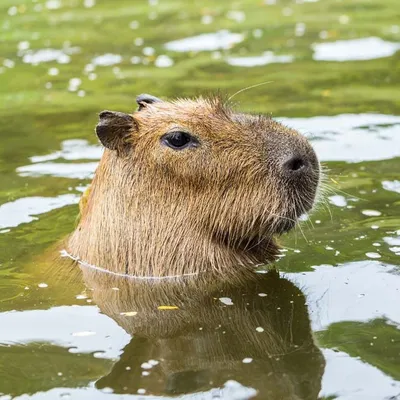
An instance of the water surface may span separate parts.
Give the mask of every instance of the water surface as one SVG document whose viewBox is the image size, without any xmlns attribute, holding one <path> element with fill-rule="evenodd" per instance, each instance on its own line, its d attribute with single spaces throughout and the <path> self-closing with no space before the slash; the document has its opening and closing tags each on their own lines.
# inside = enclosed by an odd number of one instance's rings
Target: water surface
<svg viewBox="0 0 400 400">
<path fill-rule="evenodd" d="M 148 399 L 177 397 L 185 399 L 242 399 L 255 398 L 336 399 L 395 399 L 400 397 L 400 182 L 400 99 L 399 94 L 400 34 L 397 0 L 332 0 L 298 1 L 284 0 L 213 2 L 90 0 L 3 0 L 0 5 L 0 138 L 0 399 Z M 228 94 L 268 80 L 269 84 L 238 94 L 234 100 L 243 111 L 270 114 L 309 137 L 326 169 L 330 188 L 316 211 L 293 232 L 281 239 L 284 248 L 278 264 L 282 278 L 260 273 L 259 280 L 242 286 L 209 287 L 197 296 L 190 286 L 166 298 L 159 295 L 144 299 L 147 289 L 132 292 L 132 287 L 115 281 L 98 288 L 92 277 L 48 261 L 53 248 L 75 226 L 79 197 L 88 185 L 102 152 L 93 133 L 99 110 L 112 109 L 128 112 L 135 110 L 135 95 L 145 92 L 162 97 L 193 96 L 221 90 Z M 155 309 L 159 306 L 177 306 L 177 309 Z"/>
</svg>

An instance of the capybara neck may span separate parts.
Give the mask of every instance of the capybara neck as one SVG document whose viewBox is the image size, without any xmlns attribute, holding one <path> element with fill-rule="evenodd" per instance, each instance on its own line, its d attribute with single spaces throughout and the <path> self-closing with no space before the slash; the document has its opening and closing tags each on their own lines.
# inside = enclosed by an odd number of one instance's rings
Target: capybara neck
<svg viewBox="0 0 400 400">
<path fill-rule="evenodd" d="M 217 99 L 180 100 L 165 102 L 148 95 L 138 96 L 139 110 L 132 115 L 108 111 L 103 111 L 96 129 L 97 135 L 106 148 L 96 172 L 87 198 L 81 208 L 81 217 L 78 227 L 69 239 L 68 252 L 86 262 L 114 272 L 137 276 L 168 276 L 207 272 L 233 274 L 274 260 L 278 252 L 275 236 L 287 231 L 293 227 L 300 215 L 310 210 L 314 201 L 319 180 L 319 164 L 312 148 L 300 134 L 264 116 L 255 116 L 236 113 Z"/>
</svg>

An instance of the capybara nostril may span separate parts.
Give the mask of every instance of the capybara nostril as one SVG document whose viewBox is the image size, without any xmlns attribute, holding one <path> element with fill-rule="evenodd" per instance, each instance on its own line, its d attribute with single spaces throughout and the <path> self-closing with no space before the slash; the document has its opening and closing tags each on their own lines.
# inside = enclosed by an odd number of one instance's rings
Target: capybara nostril
<svg viewBox="0 0 400 400">
<path fill-rule="evenodd" d="M 309 164 L 308 160 L 304 157 L 300 156 L 293 156 L 283 164 L 283 169 L 284 167 L 285 172 L 292 173 L 296 173 L 306 169 Z"/>
</svg>

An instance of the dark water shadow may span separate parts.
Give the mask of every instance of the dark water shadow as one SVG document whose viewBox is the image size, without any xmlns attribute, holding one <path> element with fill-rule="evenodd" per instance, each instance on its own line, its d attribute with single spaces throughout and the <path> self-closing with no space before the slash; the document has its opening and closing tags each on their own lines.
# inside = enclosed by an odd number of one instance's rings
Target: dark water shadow
<svg viewBox="0 0 400 400">
<path fill-rule="evenodd" d="M 108 374 L 97 380 L 96 385 L 97 389 L 110 388 L 116 393 L 137 393 L 139 389 L 145 389 L 147 394 L 173 396 L 192 393 L 200 395 L 199 399 L 230 398 L 237 392 L 239 399 L 255 398 L 266 399 L 318 399 L 325 363 L 324 358 L 314 341 L 304 295 L 296 286 L 273 271 L 266 274 L 255 274 L 236 282 L 209 281 L 202 279 L 174 282 L 146 282 L 107 275 L 88 268 L 82 268 L 85 282 L 93 291 L 93 298 L 103 313 L 118 323 L 132 338 Z M 243 386 L 233 385 L 229 381 L 239 382 Z"/>
</svg>

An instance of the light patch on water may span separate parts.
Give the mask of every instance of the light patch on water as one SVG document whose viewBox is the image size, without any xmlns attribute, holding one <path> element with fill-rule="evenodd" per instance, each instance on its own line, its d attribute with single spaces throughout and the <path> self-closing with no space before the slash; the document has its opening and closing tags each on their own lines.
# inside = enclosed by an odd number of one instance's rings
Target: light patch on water
<svg viewBox="0 0 400 400">
<path fill-rule="evenodd" d="M 381 255 L 379 253 L 373 252 L 368 252 L 364 254 L 369 258 L 373 259 L 377 259 L 381 258 Z"/>
<path fill-rule="evenodd" d="M 395 381 L 389 376 L 385 374 L 377 368 L 364 362 L 358 358 L 354 358 L 343 352 L 329 349 L 323 349 L 323 354 L 326 360 L 326 364 L 322 381 L 322 387 L 318 398 L 331 398 L 331 396 L 337 400 L 368 399 L 388 399 L 399 394 L 400 388 L 400 382 Z"/>
<path fill-rule="evenodd" d="M 288 63 L 293 62 L 295 56 L 289 55 L 275 55 L 272 51 L 268 51 L 263 53 L 263 54 L 259 56 L 241 57 L 229 57 L 226 59 L 227 63 L 233 66 L 246 67 L 254 67 L 259 66 L 276 63 Z"/>
<path fill-rule="evenodd" d="M 82 82 L 83 81 L 79 78 L 71 78 L 69 81 L 68 87 L 68 91 L 77 91 Z"/>
<path fill-rule="evenodd" d="M 399 180 L 396 180 L 392 181 L 384 181 L 382 182 L 382 186 L 385 190 L 392 191 L 398 193 L 400 193 L 400 182 Z"/>
<path fill-rule="evenodd" d="M 7 13 L 8 13 L 9 16 L 15 16 L 18 12 L 18 8 L 15 6 L 13 6 L 9 8 Z"/>
<path fill-rule="evenodd" d="M 71 161 L 78 160 L 99 160 L 103 152 L 103 148 L 98 145 L 91 145 L 87 140 L 77 139 L 69 139 L 71 140 L 66 140 L 61 143 L 61 150 L 51 153 L 47 155 L 35 156 L 30 157 L 30 159 L 33 163 L 49 161 L 60 159 Z"/>
<path fill-rule="evenodd" d="M 89 179 L 93 177 L 93 174 L 98 164 L 97 162 L 85 163 L 53 163 L 50 162 L 46 163 L 39 163 L 21 167 L 17 168 L 17 172 L 20 176 L 25 177 L 31 177 L 48 176 L 68 178 L 77 179 Z"/>
<path fill-rule="evenodd" d="M 97 307 L 91 306 L 62 306 L 51 308 L 47 310 L 34 310 L 0 313 L 0 344 L 24 344 L 38 342 L 46 342 L 68 348 L 74 348 L 74 353 L 91 353 L 97 351 L 103 351 L 102 358 L 116 359 L 120 354 L 124 346 L 129 343 L 131 337 L 111 319 L 101 313 Z M 96 334 L 86 334 L 89 332 L 96 332 Z M 111 342 L 109 337 L 114 338 Z"/>
<path fill-rule="evenodd" d="M 333 42 L 312 44 L 312 48 L 314 52 L 313 59 L 319 61 L 337 61 L 341 62 L 345 61 L 368 60 L 389 57 L 395 54 L 400 48 L 400 43 L 390 42 L 377 37 L 369 37 L 365 38 L 348 40 L 340 40 Z"/>
<path fill-rule="evenodd" d="M 226 305 L 232 305 L 234 304 L 231 298 L 227 297 L 223 297 L 219 298 L 220 302 Z"/>
<path fill-rule="evenodd" d="M 213 16 L 211 15 L 203 15 L 201 18 L 201 23 L 205 25 L 211 24 L 214 20 Z"/>
<path fill-rule="evenodd" d="M 47 0 L 45 4 L 46 8 L 50 10 L 53 10 L 61 8 L 62 4 L 61 0 Z"/>
<path fill-rule="evenodd" d="M 30 43 L 27 41 L 22 41 L 18 43 L 18 50 L 23 51 L 28 50 L 30 46 Z"/>
<path fill-rule="evenodd" d="M 340 195 L 334 195 L 328 197 L 329 203 L 334 205 L 338 207 L 343 207 L 347 206 L 347 201 L 345 197 Z"/>
<path fill-rule="evenodd" d="M 140 25 L 139 21 L 135 20 L 133 21 L 131 21 L 129 25 L 130 29 L 134 29 L 132 30 L 138 29 Z"/>
<path fill-rule="evenodd" d="M 307 293 L 307 302 L 312 323 L 313 330 L 317 331 L 325 329 L 332 323 L 347 321 L 356 321 L 365 322 L 378 318 L 386 318 L 400 325 L 400 309 L 397 302 L 392 300 L 399 297 L 400 275 L 391 273 L 399 267 L 374 260 L 344 263 L 334 267 L 327 265 L 314 266 L 314 271 L 300 274 L 290 273 L 284 275 Z"/>
<path fill-rule="evenodd" d="M 237 22 L 240 23 L 244 22 L 246 18 L 246 14 L 242 11 L 238 10 L 231 10 L 227 12 L 226 17 L 229 19 Z"/>
<path fill-rule="evenodd" d="M 161 55 L 157 57 L 155 61 L 155 66 L 161 68 L 166 68 L 170 67 L 174 65 L 174 62 L 169 56 L 165 55 Z"/>
<path fill-rule="evenodd" d="M 96 57 L 91 60 L 91 63 L 96 66 L 110 66 L 118 64 L 122 62 L 122 56 L 117 54 L 107 53 Z"/>
<path fill-rule="evenodd" d="M 22 61 L 27 64 L 37 65 L 41 63 L 55 61 L 61 64 L 66 64 L 70 62 L 71 58 L 70 56 L 80 52 L 80 47 L 70 47 L 62 50 L 49 48 L 41 49 L 35 51 L 33 50 L 28 50 L 25 52 L 23 52 Z"/>
<path fill-rule="evenodd" d="M 91 8 L 95 6 L 96 2 L 96 0 L 84 0 L 83 4 L 85 8 Z"/>
<path fill-rule="evenodd" d="M 93 386 L 81 388 L 67 388 L 69 387 L 51 389 L 46 392 L 39 392 L 35 394 L 23 394 L 23 400 L 43 400 L 66 399 L 73 399 L 80 400 L 84 399 L 109 400 L 172 400 L 178 398 L 175 396 L 169 396 L 145 395 L 140 394 L 136 395 L 132 394 L 126 395 L 113 393 L 106 389 L 98 390 Z M 231 380 L 225 383 L 222 387 L 210 389 L 206 391 L 180 395 L 178 400 L 213 400 L 217 399 L 222 400 L 249 400 L 254 398 L 257 394 L 257 390 L 242 385 L 238 382 Z"/>
<path fill-rule="evenodd" d="M 370 217 L 376 216 L 380 216 L 382 213 L 380 211 L 376 210 L 365 209 L 367 210 L 362 210 L 362 212 L 361 213 L 366 216 L 372 216 Z"/>
<path fill-rule="evenodd" d="M 298 130 L 307 136 L 311 141 L 321 161 L 344 161 L 353 162 L 370 161 L 388 159 L 400 156 L 400 116 L 395 116 L 379 114 L 342 114 L 335 116 L 320 116 L 308 118 L 276 118 L 286 125 Z"/>
<path fill-rule="evenodd" d="M 400 255 L 400 246 L 396 247 L 390 247 L 389 250 L 393 252 L 397 255 Z"/>
<path fill-rule="evenodd" d="M 15 66 L 15 62 L 14 61 L 9 59 L 5 59 L 3 62 L 3 66 L 10 69 L 14 67 Z"/>
<path fill-rule="evenodd" d="M 57 76 L 59 73 L 59 69 L 55 67 L 53 67 L 48 70 L 48 74 L 51 76 Z"/>
<path fill-rule="evenodd" d="M 400 236 L 396 237 L 384 237 L 383 239 L 388 245 L 393 246 L 400 246 Z"/>
<path fill-rule="evenodd" d="M 231 48 L 236 44 L 242 42 L 244 39 L 244 35 L 240 33 L 233 33 L 227 30 L 221 30 L 214 33 L 207 33 L 174 41 L 169 42 L 164 45 L 167 50 L 178 52 L 203 51 L 212 51 L 222 49 L 227 49 Z"/>
<path fill-rule="evenodd" d="M 54 197 L 28 197 L 17 199 L 17 200 L 0 205 L 0 229 L 5 228 L 16 227 L 21 224 L 30 222 L 38 219 L 37 215 L 43 214 L 55 209 L 61 208 L 67 205 L 78 203 L 80 196 L 70 193 Z"/>
</svg>

